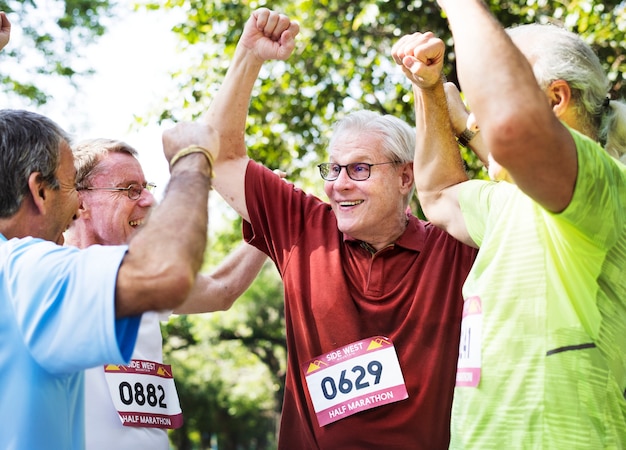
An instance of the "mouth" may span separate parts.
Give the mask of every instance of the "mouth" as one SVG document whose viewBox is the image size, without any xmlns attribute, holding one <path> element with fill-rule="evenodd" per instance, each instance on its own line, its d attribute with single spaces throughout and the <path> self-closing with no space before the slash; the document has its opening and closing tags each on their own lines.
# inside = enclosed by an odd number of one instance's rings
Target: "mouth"
<svg viewBox="0 0 626 450">
<path fill-rule="evenodd" d="M 133 228 L 135 228 L 143 225 L 145 221 L 143 220 L 145 219 L 135 219 L 137 220 L 133 220 L 129 221 L 129 225 Z"/>
<path fill-rule="evenodd" d="M 356 200 L 354 201 L 346 201 L 338 202 L 338 205 L 341 207 L 350 207 L 358 205 L 363 203 L 363 200 Z"/>
</svg>

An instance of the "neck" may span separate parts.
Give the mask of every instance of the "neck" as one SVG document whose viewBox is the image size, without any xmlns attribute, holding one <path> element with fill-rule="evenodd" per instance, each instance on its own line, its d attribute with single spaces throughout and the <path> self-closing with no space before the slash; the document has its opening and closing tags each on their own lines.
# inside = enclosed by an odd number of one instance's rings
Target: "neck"
<svg viewBox="0 0 626 450">
<path fill-rule="evenodd" d="M 77 247 L 82 249 L 87 247 L 93 244 L 95 244 L 94 239 L 90 239 L 85 233 L 80 230 L 77 222 L 75 221 L 65 233 L 65 244 L 68 245 Z"/>
<path fill-rule="evenodd" d="M 395 232 L 387 234 L 387 236 L 383 239 L 373 239 L 365 241 L 364 239 L 360 245 L 365 249 L 369 251 L 373 254 L 385 248 L 394 244 L 402 235 L 405 231 L 408 225 L 409 220 L 408 216 L 404 213 L 402 221 L 398 228 Z"/>
<path fill-rule="evenodd" d="M 13 216 L 6 218 L 0 218 L 0 233 L 8 239 L 17 238 L 21 238 L 29 236 L 46 239 L 44 230 L 46 229 L 40 226 L 40 221 L 34 216 L 27 214 L 26 209 L 22 207 Z"/>
</svg>

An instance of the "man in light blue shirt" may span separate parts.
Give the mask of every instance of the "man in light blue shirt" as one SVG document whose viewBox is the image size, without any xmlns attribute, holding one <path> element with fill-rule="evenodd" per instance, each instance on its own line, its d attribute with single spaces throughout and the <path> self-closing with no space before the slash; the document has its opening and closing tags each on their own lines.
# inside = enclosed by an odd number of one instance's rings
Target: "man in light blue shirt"
<svg viewBox="0 0 626 450">
<path fill-rule="evenodd" d="M 208 215 L 207 206 L 211 180 L 211 161 L 205 148 L 218 149 L 217 135 L 209 128 L 171 140 L 166 132 L 163 137 L 165 155 L 170 165 L 171 178 L 164 200 L 153 212 L 151 220 L 124 246 L 93 246 L 84 250 L 63 246 L 63 233 L 78 215 L 79 200 L 75 183 L 76 173 L 68 135 L 53 121 L 36 113 L 17 110 L 0 110 L 0 343 L 0 448 L 11 450 L 71 450 L 84 448 L 83 370 L 100 364 L 128 362 L 133 350 L 141 315 L 144 311 L 173 309 L 182 304 L 190 292 L 202 262 L 206 243 Z M 1 13 L 0 47 L 9 40 L 1 38 L 11 26 Z M 128 187 L 120 186 L 113 189 L 124 191 Z"/>
<path fill-rule="evenodd" d="M 0 285 L 0 334 L 3 344 L 0 348 L 0 418 L 3 430 L 0 436 L 0 448 L 80 448 L 84 439 L 82 399 L 83 369 L 110 361 L 121 363 L 128 360 L 134 347 L 140 315 L 115 319 L 115 278 L 126 249 L 122 246 L 114 247 L 93 247 L 81 252 L 35 238 L 7 239 L 0 234 L 0 258 L 2 279 Z"/>
</svg>

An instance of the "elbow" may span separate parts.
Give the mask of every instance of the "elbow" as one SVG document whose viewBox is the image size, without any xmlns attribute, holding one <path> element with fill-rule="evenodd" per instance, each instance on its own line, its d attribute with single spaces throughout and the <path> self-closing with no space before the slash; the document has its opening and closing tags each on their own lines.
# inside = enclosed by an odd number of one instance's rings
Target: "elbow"
<svg viewBox="0 0 626 450">
<path fill-rule="evenodd" d="M 119 269 L 116 284 L 116 317 L 122 317 L 139 314 L 149 311 L 175 310 L 183 304 L 192 291 L 196 279 L 195 264 L 191 263 L 185 264 L 178 258 L 166 259 L 155 259 L 152 264 L 144 258 L 139 258 L 128 253 Z"/>
<path fill-rule="evenodd" d="M 519 146 L 526 141 L 528 127 L 512 120 L 501 120 L 494 124 L 492 130 L 481 130 L 483 133 L 483 139 L 490 153 L 492 158 L 496 160 L 500 165 L 506 165 L 509 161 L 511 157 L 519 156 Z"/>
<path fill-rule="evenodd" d="M 550 134 L 550 130 L 557 119 L 551 110 L 531 110 L 523 112 L 517 111 L 499 114 L 496 119 L 480 127 L 483 141 L 494 159 L 502 166 L 506 166 L 524 157 L 526 149 L 536 141 L 545 140 Z"/>
<path fill-rule="evenodd" d="M 218 295 L 219 301 L 216 306 L 218 311 L 226 311 L 230 309 L 234 304 L 236 300 L 240 297 L 243 292 L 235 289 L 231 286 L 230 286 L 221 283 L 219 291 L 221 293 Z"/>
<path fill-rule="evenodd" d="M 218 311 L 228 311 L 232 307 L 235 302 L 237 298 L 238 297 L 235 297 L 231 298 L 225 298 L 220 304 L 218 308 Z"/>
<path fill-rule="evenodd" d="M 445 223 L 445 215 L 440 215 L 441 207 L 445 199 L 441 191 L 432 192 L 418 191 L 418 200 L 423 213 L 426 219 L 434 225 L 440 227 Z"/>
<path fill-rule="evenodd" d="M 194 285 L 195 279 L 195 273 L 191 270 L 185 270 L 181 268 L 170 271 L 167 275 L 161 278 L 162 282 L 157 284 L 157 289 L 154 290 L 154 294 L 155 303 L 152 309 L 159 310 L 173 310 L 181 306 L 186 300 L 190 294 Z"/>
</svg>

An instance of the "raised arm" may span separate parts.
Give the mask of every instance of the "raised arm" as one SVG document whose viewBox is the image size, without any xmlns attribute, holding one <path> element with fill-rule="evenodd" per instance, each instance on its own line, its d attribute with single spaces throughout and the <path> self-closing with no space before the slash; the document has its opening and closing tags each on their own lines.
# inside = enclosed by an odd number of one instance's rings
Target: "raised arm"
<svg viewBox="0 0 626 450">
<path fill-rule="evenodd" d="M 441 73 L 445 51 L 445 44 L 430 32 L 413 34 L 402 37 L 392 48 L 392 56 L 412 83 L 415 101 L 416 128 L 416 146 L 414 166 L 416 189 L 420 203 L 428 220 L 462 241 L 475 246 L 467 231 L 458 200 L 459 185 L 468 179 L 464 169 L 450 119 Z"/>
<path fill-rule="evenodd" d="M 256 278 L 267 259 L 265 254 L 251 245 L 243 242 L 236 250 L 229 254 L 215 270 L 209 274 L 199 274 L 190 295 L 183 305 L 173 312 L 180 314 L 202 313 L 229 309 L 236 300 L 246 291 Z"/>
<path fill-rule="evenodd" d="M 284 60 L 290 56 L 295 46 L 295 38 L 299 31 L 298 23 L 291 21 L 288 17 L 265 8 L 261 8 L 253 12 L 246 24 L 233 58 L 223 82 L 203 120 L 219 132 L 221 154 L 216 155 L 214 187 L 227 202 L 245 219 L 249 219 L 245 202 L 244 182 L 245 170 L 248 160 L 244 137 L 248 109 L 253 87 L 264 62 L 271 59 Z"/>
<path fill-rule="evenodd" d="M 202 263 L 207 237 L 208 213 L 208 194 L 211 187 L 211 165 L 207 157 L 201 152 L 195 152 L 178 159 L 171 167 L 171 174 L 166 193 L 160 205 L 156 207 L 146 225 L 131 238 L 127 252 L 119 269 L 116 286 L 116 317 L 133 315 L 150 310 L 171 310 L 182 304 L 190 292 Z M 183 149 L 195 144 L 211 150 L 219 149 L 219 140 L 215 131 L 206 125 L 202 127 L 178 127 L 163 134 L 163 145 L 166 158 L 170 162 Z"/>
<path fill-rule="evenodd" d="M 547 209 L 556 212 L 563 210 L 571 200 L 577 173 L 577 157 L 573 138 L 555 116 L 545 94 L 539 87 L 529 62 L 481 0 L 437 0 L 447 15 L 454 40 L 458 74 L 462 89 L 480 126 L 481 134 L 486 147 L 497 162 L 508 170 L 516 184 L 524 191 Z"/>
<path fill-rule="evenodd" d="M 0 50 L 4 48 L 8 43 L 10 39 L 11 25 L 7 17 L 5 12 L 0 12 Z"/>
</svg>

